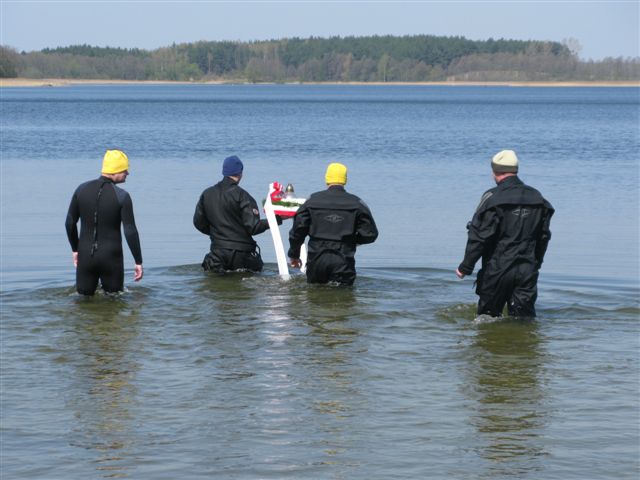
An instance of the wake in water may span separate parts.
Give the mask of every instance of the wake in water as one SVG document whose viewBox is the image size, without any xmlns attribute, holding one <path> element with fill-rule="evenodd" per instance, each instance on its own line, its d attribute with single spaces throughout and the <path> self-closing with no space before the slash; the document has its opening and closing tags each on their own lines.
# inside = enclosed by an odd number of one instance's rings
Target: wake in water
<svg viewBox="0 0 640 480">
<path fill-rule="evenodd" d="M 511 322 L 530 323 L 535 321 L 535 317 L 511 317 L 509 316 L 493 317 L 489 315 L 483 314 L 476 317 L 473 321 L 473 325 L 481 325 L 498 323 L 503 322 Z"/>
<path fill-rule="evenodd" d="M 85 297 L 78 295 L 72 285 L 61 278 L 54 282 L 47 281 L 42 288 L 27 288 L 1 293 L 7 314 L 12 306 L 28 307 L 44 304 L 55 310 L 69 307 L 69 302 L 102 305 L 113 302 L 151 310 L 158 316 L 174 314 L 176 310 L 197 312 L 204 305 L 218 306 L 244 299 L 238 306 L 240 315 L 243 309 L 259 314 L 266 305 L 288 304 L 290 311 L 297 304 L 313 303 L 316 314 L 326 307 L 345 301 L 343 316 L 348 316 L 350 308 L 357 306 L 358 315 L 366 311 L 368 317 L 392 319 L 397 317 L 428 318 L 433 311 L 436 319 L 454 323 L 463 322 L 479 325 L 514 320 L 507 316 L 497 318 L 476 314 L 476 297 L 471 288 L 471 281 L 459 281 L 450 270 L 430 268 L 360 268 L 354 287 L 340 287 L 307 284 L 304 274 L 296 273 L 285 279 L 278 275 L 276 264 L 267 264 L 261 274 L 234 272 L 220 276 L 204 272 L 198 264 L 147 269 L 144 285 L 130 284 L 121 293 L 107 294 L 99 289 L 94 297 Z M 541 280 L 540 295 L 537 305 L 539 318 L 640 317 L 639 290 L 635 285 L 591 278 L 588 284 L 581 280 L 547 275 Z M 51 283 L 59 285 L 52 288 Z"/>
</svg>

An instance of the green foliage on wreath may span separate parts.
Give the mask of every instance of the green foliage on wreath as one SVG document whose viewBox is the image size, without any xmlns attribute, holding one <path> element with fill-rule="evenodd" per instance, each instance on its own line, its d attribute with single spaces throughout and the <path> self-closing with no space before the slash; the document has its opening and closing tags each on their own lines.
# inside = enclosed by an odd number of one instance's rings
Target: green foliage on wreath
<svg viewBox="0 0 640 480">
<path fill-rule="evenodd" d="M 281 200 L 277 201 L 272 201 L 272 205 L 275 206 L 285 207 L 289 207 L 296 208 L 294 207 L 299 207 L 305 202 L 293 202 L 284 200 Z M 263 206 L 266 202 L 266 199 L 263 199 L 262 205 L 263 203 Z"/>
</svg>

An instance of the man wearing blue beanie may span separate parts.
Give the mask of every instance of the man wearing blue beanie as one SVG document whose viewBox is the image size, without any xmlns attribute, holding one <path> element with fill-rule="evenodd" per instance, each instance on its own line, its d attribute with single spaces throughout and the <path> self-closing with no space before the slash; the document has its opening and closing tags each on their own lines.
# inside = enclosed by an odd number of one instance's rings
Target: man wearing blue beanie
<svg viewBox="0 0 640 480">
<path fill-rule="evenodd" d="M 239 158 L 235 155 L 226 158 L 223 163 L 223 167 L 222 172 L 223 176 L 227 177 L 236 176 L 242 175 L 243 169 L 243 164 Z"/>
<path fill-rule="evenodd" d="M 219 273 L 236 270 L 258 272 L 262 270 L 263 264 L 258 246 L 252 237 L 261 233 L 269 228 L 267 220 L 261 219 L 256 201 L 239 185 L 243 172 L 243 162 L 235 155 L 224 159 L 222 170 L 223 179 L 217 184 L 206 189 L 201 195 L 197 204 L 193 220 L 194 226 L 201 232 L 209 236 L 211 241 L 210 252 L 206 254 L 202 266 L 205 271 L 212 271 Z"/>
</svg>

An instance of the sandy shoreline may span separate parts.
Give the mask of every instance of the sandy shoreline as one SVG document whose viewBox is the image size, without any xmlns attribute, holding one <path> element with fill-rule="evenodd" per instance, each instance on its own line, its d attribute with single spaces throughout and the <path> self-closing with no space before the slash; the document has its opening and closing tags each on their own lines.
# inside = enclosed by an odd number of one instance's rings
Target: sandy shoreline
<svg viewBox="0 0 640 480">
<path fill-rule="evenodd" d="M 480 86 L 543 87 L 640 87 L 640 81 L 620 81 L 598 82 L 571 81 L 563 82 L 492 82 L 445 81 L 441 82 L 309 82 L 296 82 L 288 84 L 325 85 L 386 85 L 399 86 L 403 85 L 446 86 Z M 195 84 L 200 85 L 251 84 L 242 80 L 234 81 L 230 80 L 222 81 L 199 81 L 195 82 L 179 81 L 141 81 L 119 80 L 89 79 L 39 79 L 17 78 L 1 78 L 0 87 L 60 87 L 76 85 L 150 85 Z"/>
</svg>

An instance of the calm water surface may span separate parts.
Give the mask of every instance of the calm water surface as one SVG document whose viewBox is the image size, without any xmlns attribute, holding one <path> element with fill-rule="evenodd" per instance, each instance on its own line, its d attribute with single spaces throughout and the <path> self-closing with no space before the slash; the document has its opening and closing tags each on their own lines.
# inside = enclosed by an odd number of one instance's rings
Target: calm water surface
<svg viewBox="0 0 640 480">
<path fill-rule="evenodd" d="M 378 478 L 481 478 L 582 479 L 637 478 L 640 464 L 639 247 L 639 89 L 459 87 L 175 86 L 85 86 L 1 90 L 2 178 L 0 372 L 0 477 L 21 479 Z M 270 181 L 292 182 L 301 196 L 321 188 L 326 163 L 339 160 L 350 166 L 349 189 L 367 200 L 382 232 L 379 241 L 358 251 L 358 283 L 351 289 L 307 285 L 299 275 L 286 282 L 277 276 L 269 233 L 258 237 L 268 267 L 262 275 L 207 276 L 198 266 L 209 242 L 190 225 L 199 192 L 218 179 L 222 158 L 234 152 L 245 161 L 244 188 L 261 200 Z M 475 319 L 472 278 L 458 281 L 452 273 L 464 251 L 466 225 L 483 191 L 491 187 L 488 159 L 504 147 L 519 152 L 522 179 L 540 189 L 558 210 L 552 225 L 553 236 L 540 281 L 539 316 L 535 321 Z M 130 156 L 132 173 L 125 186 L 133 197 L 147 274 L 135 285 L 129 270 L 125 294 L 84 299 L 74 294 L 74 275 L 63 225 L 70 196 L 78 183 L 96 176 L 106 147 L 122 147 Z"/>
</svg>

